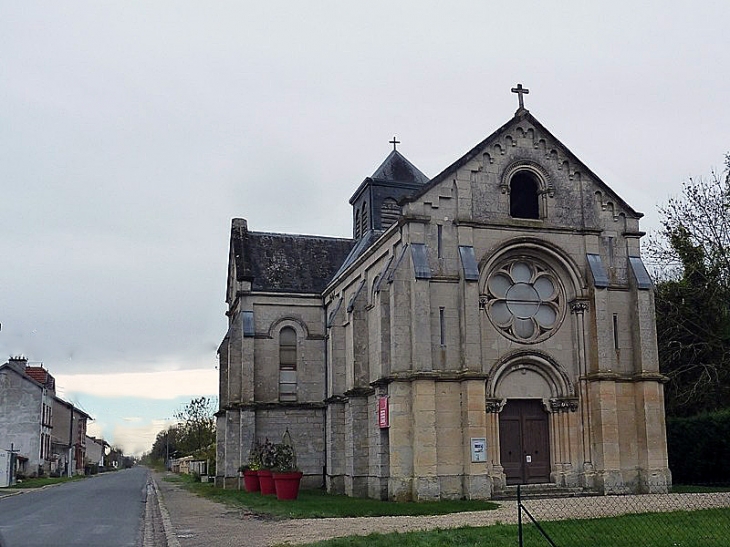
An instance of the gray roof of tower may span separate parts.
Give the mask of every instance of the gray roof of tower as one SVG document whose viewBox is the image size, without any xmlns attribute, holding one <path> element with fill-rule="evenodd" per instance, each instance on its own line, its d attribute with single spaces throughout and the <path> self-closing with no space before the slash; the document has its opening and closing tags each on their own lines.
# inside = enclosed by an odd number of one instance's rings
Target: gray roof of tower
<svg viewBox="0 0 730 547">
<path fill-rule="evenodd" d="M 400 153 L 397 150 L 393 150 L 373 174 L 370 178 L 374 180 L 382 180 L 421 184 L 425 184 L 429 182 L 429 178 L 424 174 Z"/>
</svg>

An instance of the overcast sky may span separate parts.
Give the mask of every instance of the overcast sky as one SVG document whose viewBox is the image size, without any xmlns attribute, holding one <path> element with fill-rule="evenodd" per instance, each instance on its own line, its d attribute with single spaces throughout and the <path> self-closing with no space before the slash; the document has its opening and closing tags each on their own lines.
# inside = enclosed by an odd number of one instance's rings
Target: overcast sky
<svg viewBox="0 0 730 547">
<path fill-rule="evenodd" d="M 644 230 L 658 226 L 656 206 L 680 191 L 682 180 L 722 168 L 724 154 L 730 151 L 730 46 L 727 33 L 730 2 L 523 1 L 518 2 L 340 1 L 240 2 L 0 1 L 0 359 L 21 353 L 54 373 L 63 394 L 97 419 L 91 430 L 135 453 L 149 448 L 155 433 L 187 399 L 217 393 L 216 349 L 226 330 L 224 297 L 231 217 L 245 217 L 253 230 L 350 236 L 349 196 L 389 153 L 394 134 L 402 143 L 398 149 L 428 176 L 434 176 L 513 116 L 518 98 L 509 89 L 520 82 L 530 90 L 524 105 L 610 187 L 645 216 Z"/>
</svg>

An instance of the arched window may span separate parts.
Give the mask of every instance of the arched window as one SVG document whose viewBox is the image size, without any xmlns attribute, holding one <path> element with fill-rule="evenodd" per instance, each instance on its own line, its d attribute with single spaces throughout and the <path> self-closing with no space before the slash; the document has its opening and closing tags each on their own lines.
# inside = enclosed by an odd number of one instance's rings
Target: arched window
<svg viewBox="0 0 730 547">
<path fill-rule="evenodd" d="M 279 377 L 279 400 L 283 402 L 295 402 L 297 399 L 297 380 L 296 376 L 297 360 L 297 338 L 296 331 L 290 327 L 283 327 L 279 334 L 279 360 L 280 364 Z"/>
<path fill-rule="evenodd" d="M 514 218 L 533 219 L 540 219 L 538 193 L 539 185 L 535 175 L 528 171 L 518 171 L 510 180 L 510 216 Z"/>
</svg>

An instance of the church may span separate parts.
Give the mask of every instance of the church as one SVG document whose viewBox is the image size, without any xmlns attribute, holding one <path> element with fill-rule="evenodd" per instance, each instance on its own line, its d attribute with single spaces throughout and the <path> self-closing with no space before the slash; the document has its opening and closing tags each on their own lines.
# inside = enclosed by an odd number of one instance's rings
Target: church
<svg viewBox="0 0 730 547">
<path fill-rule="evenodd" d="M 667 492 L 672 483 L 667 458 L 662 376 L 659 372 L 652 283 L 640 255 L 640 214 L 606 185 L 524 107 L 524 87 L 515 87 L 520 106 L 511 119 L 431 179 L 397 150 L 397 140 L 384 162 L 352 193 L 352 239 L 251 231 L 245 219 L 232 219 L 226 297 L 229 328 L 219 348 L 220 392 L 217 416 L 217 485 L 237 488 L 239 467 L 247 462 L 254 441 L 278 441 L 289 430 L 306 485 L 353 496 L 398 500 L 489 499 L 518 484 L 543 484 L 605 494 Z"/>
</svg>

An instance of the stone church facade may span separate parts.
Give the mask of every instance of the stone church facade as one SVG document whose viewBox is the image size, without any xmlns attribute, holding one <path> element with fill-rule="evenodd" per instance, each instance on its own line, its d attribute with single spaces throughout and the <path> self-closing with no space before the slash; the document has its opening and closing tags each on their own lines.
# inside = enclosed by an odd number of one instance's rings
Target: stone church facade
<svg viewBox="0 0 730 547">
<path fill-rule="evenodd" d="M 235 488 L 239 466 L 246 463 L 254 440 L 278 440 L 289 430 L 306 483 L 337 493 L 385 499 L 489 498 L 513 484 L 547 483 L 599 492 L 666 492 L 672 481 L 667 462 L 662 377 L 658 368 L 652 284 L 640 257 L 640 214 L 619 197 L 521 105 L 512 119 L 431 180 L 394 149 L 374 174 L 363 181 L 352 196 L 353 239 L 343 239 L 249 231 L 245 219 L 232 221 L 227 292 L 229 329 L 220 347 L 220 407 L 217 417 L 217 484 Z"/>
</svg>

